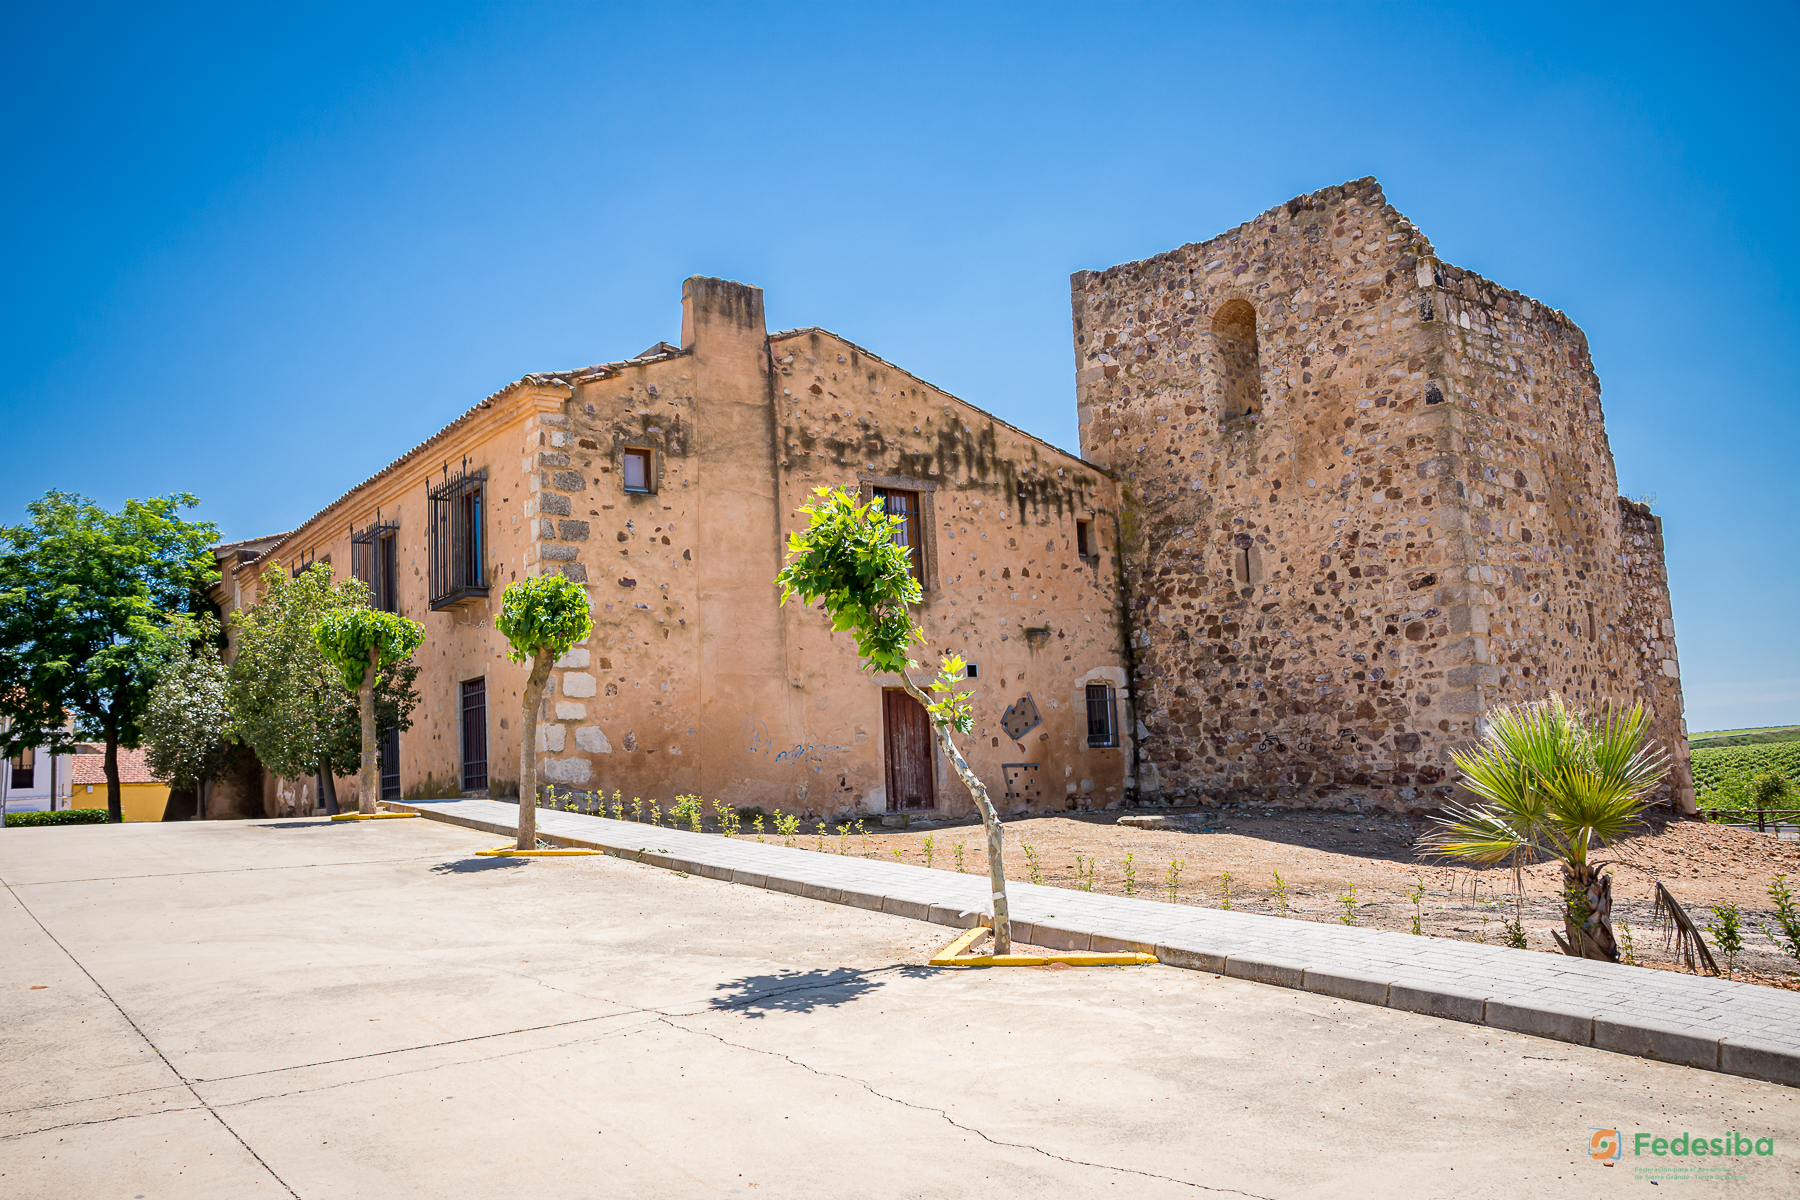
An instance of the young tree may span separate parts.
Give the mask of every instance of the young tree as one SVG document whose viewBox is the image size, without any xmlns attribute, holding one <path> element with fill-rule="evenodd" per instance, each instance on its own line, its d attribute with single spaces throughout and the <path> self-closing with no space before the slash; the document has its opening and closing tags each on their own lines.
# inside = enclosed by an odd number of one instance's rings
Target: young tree
<svg viewBox="0 0 1800 1200">
<path fill-rule="evenodd" d="M 536 576 L 510 584 L 503 593 L 501 614 L 495 620 L 496 629 L 508 640 L 510 661 L 531 664 L 522 699 L 521 722 L 521 755 L 517 849 L 536 849 L 536 727 L 546 685 L 553 664 L 592 632 L 592 618 L 585 590 L 561 574 Z"/>
<path fill-rule="evenodd" d="M 925 707 L 939 745 L 973 798 L 985 825 L 993 902 L 994 954 L 1011 953 L 1010 926 L 1002 852 L 1002 826 L 984 784 L 972 771 L 950 735 L 953 731 L 967 736 L 974 726 L 970 697 L 956 688 L 966 677 L 966 665 L 959 655 L 943 656 L 937 678 L 929 685 L 935 700 L 914 682 L 909 672 L 918 666 L 908 655 L 910 645 L 926 640 L 909 607 L 923 598 L 906 548 L 895 543 L 896 519 L 861 504 L 840 488 L 817 488 L 817 500 L 799 510 L 810 520 L 807 530 L 790 533 L 786 563 L 775 581 L 782 586 L 781 604 L 796 596 L 806 605 L 822 602 L 835 631 L 853 634 L 863 669 L 894 674 L 904 689 Z"/>
<path fill-rule="evenodd" d="M 157 775 L 169 779 L 175 789 L 193 788 L 201 801 L 197 815 L 203 815 L 205 787 L 227 769 L 236 751 L 228 739 L 231 720 L 227 699 L 228 673 L 209 635 L 218 628 L 214 621 L 209 629 L 203 624 L 196 648 L 182 648 L 162 667 L 151 690 L 141 728 L 148 764 Z"/>
<path fill-rule="evenodd" d="M 383 672 L 409 659 L 423 640 L 423 628 L 417 623 L 399 615 L 363 607 L 348 607 L 328 612 L 312 630 L 318 648 L 339 672 L 344 687 L 357 697 L 360 717 L 360 779 L 359 812 L 373 815 L 379 795 L 378 745 L 376 691 Z"/>
<path fill-rule="evenodd" d="M 338 812 L 334 777 L 358 772 L 363 742 L 358 697 L 346 692 L 338 672 L 317 645 L 312 631 L 331 611 L 367 606 L 368 588 L 354 578 L 332 585 L 329 564 L 317 563 L 295 577 L 273 565 L 262 574 L 260 599 L 249 611 L 231 615 L 238 650 L 229 670 L 228 702 L 233 716 L 233 739 L 252 748 L 264 766 L 279 777 L 297 780 L 316 775 L 321 779 L 321 803 L 328 813 Z M 377 733 L 410 729 L 410 715 L 417 703 L 417 664 L 404 662 L 382 675 L 376 686 Z"/>
<path fill-rule="evenodd" d="M 115 514 L 80 496 L 53 491 L 28 506 L 29 522 L 0 531 L 0 713 L 11 718 L 7 733 L 0 733 L 0 757 L 10 757 L 19 747 L 37 745 L 50 753 L 67 752 L 77 740 L 103 740 L 109 820 L 122 821 L 117 754 L 119 746 L 136 747 L 151 685 L 181 635 L 173 617 L 205 609 L 204 588 L 218 578 L 210 548 L 218 538 L 212 523 L 184 521 L 178 513 L 199 503 L 190 493 L 128 502 Z"/>
<path fill-rule="evenodd" d="M 1489 731 L 1472 750 L 1453 755 L 1463 783 L 1482 803 L 1447 806 L 1448 818 L 1434 818 L 1439 828 L 1420 840 L 1429 853 L 1483 864 L 1512 863 L 1515 869 L 1543 857 L 1562 861 L 1565 936 L 1555 935 L 1559 946 L 1570 956 L 1619 961 L 1619 952 L 1611 924 L 1611 877 L 1591 855 L 1598 846 L 1618 841 L 1637 829 L 1647 798 L 1668 770 L 1664 752 L 1647 742 L 1648 717 L 1642 706 L 1590 715 L 1572 709 L 1557 695 L 1548 700 L 1497 710 L 1488 717 Z"/>
</svg>

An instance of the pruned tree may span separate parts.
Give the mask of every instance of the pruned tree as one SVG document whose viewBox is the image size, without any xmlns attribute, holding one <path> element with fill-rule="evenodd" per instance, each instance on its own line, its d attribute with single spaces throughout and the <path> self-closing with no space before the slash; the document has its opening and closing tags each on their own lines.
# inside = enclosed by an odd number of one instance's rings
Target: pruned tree
<svg viewBox="0 0 1800 1200">
<path fill-rule="evenodd" d="M 1517 869 L 1542 858 L 1561 861 L 1565 935 L 1555 935 L 1559 946 L 1570 956 L 1619 961 L 1619 952 L 1611 922 L 1611 877 L 1594 853 L 1639 829 L 1643 808 L 1668 769 L 1666 755 L 1647 738 L 1648 716 L 1642 705 L 1586 715 L 1553 695 L 1548 700 L 1498 709 L 1488 716 L 1488 732 L 1473 749 L 1453 754 L 1464 788 L 1476 795 L 1478 803 L 1446 805 L 1447 817 L 1433 818 L 1438 827 L 1419 842 L 1427 853 L 1486 865 L 1509 863 Z"/>
<path fill-rule="evenodd" d="M 127 501 L 120 513 L 109 512 L 85 497 L 53 491 L 28 506 L 29 522 L 0 530 L 0 717 L 9 718 L 0 734 L 0 760 L 33 745 L 53 754 L 71 750 L 78 739 L 103 741 L 109 821 L 122 821 L 117 749 L 138 746 L 151 685 L 187 629 L 179 618 L 207 609 L 204 589 L 218 577 L 211 549 L 218 535 L 210 523 L 185 521 L 178 513 L 199 503 L 191 494 Z"/>
<path fill-rule="evenodd" d="M 966 665 L 960 655 L 941 656 L 938 675 L 928 686 L 935 699 L 910 676 L 919 665 L 909 657 L 909 647 L 926 639 L 910 608 L 923 600 L 920 585 L 913 575 L 909 551 L 894 540 L 899 521 L 836 488 L 817 488 L 815 501 L 799 510 L 808 520 L 807 530 L 790 532 L 786 561 L 776 580 L 782 589 L 781 604 L 796 596 L 805 605 L 823 604 L 834 632 L 851 632 L 864 670 L 893 674 L 905 690 L 926 708 L 937 743 L 972 797 L 985 826 L 992 895 L 994 954 L 1011 953 L 1010 926 L 1002 852 L 1002 825 L 984 784 L 968 765 L 951 735 L 972 732 L 973 712 L 969 694 L 957 689 L 966 679 Z"/>
<path fill-rule="evenodd" d="M 521 743 L 517 849 L 530 850 L 536 847 L 536 727 L 552 665 L 592 632 L 592 616 L 585 590 L 564 576 L 558 574 L 533 577 L 510 584 L 502 595 L 502 610 L 495 622 L 496 629 L 508 640 L 510 661 L 531 664 L 522 698 L 520 731 Z"/>
<path fill-rule="evenodd" d="M 367 607 L 368 589 L 354 577 L 333 585 L 329 564 L 316 563 L 295 578 L 273 564 L 261 575 L 259 600 L 245 612 L 231 614 L 237 650 L 229 669 L 228 703 L 233 716 L 232 739 L 250 747 L 268 770 L 285 779 L 320 778 L 320 803 L 328 813 L 338 812 L 334 776 L 355 774 L 360 769 L 363 740 L 359 698 L 345 690 L 337 669 L 318 646 L 312 632 L 328 613 L 344 608 Z M 391 729 L 407 730 L 419 698 L 415 686 L 419 668 L 409 660 L 382 674 L 375 688 L 378 737 Z"/>
<path fill-rule="evenodd" d="M 194 789 L 198 800 L 196 815 L 203 815 L 206 786 L 228 769 L 237 750 L 229 740 L 231 717 L 227 701 L 229 674 L 215 647 L 216 622 L 205 618 L 194 646 L 181 648 L 163 665 L 151 690 L 141 728 L 147 763 L 155 774 L 170 781 L 175 790 Z"/>
<path fill-rule="evenodd" d="M 364 607 L 341 607 L 327 613 L 313 628 L 315 644 L 335 668 L 345 689 L 357 698 L 360 721 L 360 777 L 359 812 L 373 815 L 379 795 L 378 741 L 376 691 L 384 673 L 409 660 L 424 638 L 421 625 L 397 614 Z"/>
</svg>

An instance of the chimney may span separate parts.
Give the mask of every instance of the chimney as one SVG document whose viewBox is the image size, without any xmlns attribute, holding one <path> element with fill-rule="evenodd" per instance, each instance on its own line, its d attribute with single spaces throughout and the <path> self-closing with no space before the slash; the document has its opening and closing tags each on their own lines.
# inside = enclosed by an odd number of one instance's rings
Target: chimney
<svg viewBox="0 0 1800 1200">
<path fill-rule="evenodd" d="M 722 359 L 752 355 L 762 357 L 767 339 L 762 290 L 756 287 L 718 278 L 695 276 L 684 281 L 681 347 L 700 357 Z"/>
</svg>

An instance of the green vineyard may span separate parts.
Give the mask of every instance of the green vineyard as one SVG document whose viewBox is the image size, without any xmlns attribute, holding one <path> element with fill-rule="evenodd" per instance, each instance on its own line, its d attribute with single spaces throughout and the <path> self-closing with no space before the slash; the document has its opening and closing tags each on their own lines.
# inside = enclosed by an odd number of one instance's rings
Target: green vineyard
<svg viewBox="0 0 1800 1200">
<path fill-rule="evenodd" d="M 1795 792 L 1791 806 L 1800 808 L 1800 741 L 1768 744 L 1696 749 L 1691 753 L 1695 785 L 1701 807 L 1742 807 L 1741 802 L 1733 802 L 1733 797 L 1752 777 L 1772 769 L 1786 776 Z"/>
</svg>

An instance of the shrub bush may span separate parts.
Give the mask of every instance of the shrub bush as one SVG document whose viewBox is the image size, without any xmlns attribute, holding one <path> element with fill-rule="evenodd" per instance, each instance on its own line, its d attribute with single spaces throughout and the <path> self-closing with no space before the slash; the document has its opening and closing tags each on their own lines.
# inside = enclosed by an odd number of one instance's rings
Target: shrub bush
<svg viewBox="0 0 1800 1200">
<path fill-rule="evenodd" d="M 13 813 L 5 815 L 4 826 L 42 826 L 65 825 L 106 824 L 108 819 L 108 809 L 85 808 L 68 810 Z"/>
</svg>

